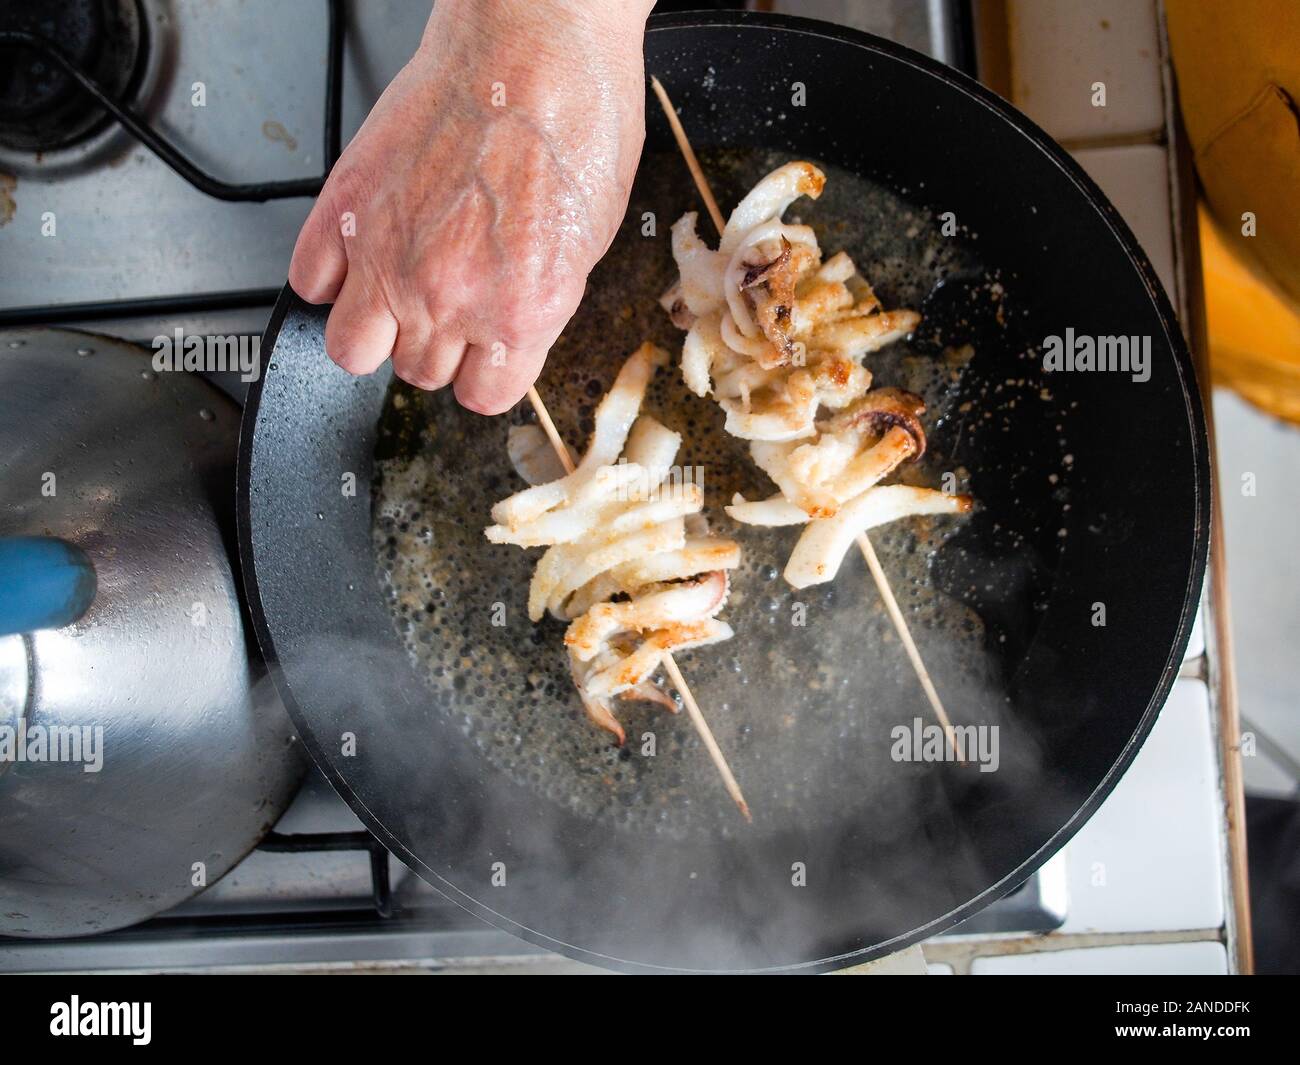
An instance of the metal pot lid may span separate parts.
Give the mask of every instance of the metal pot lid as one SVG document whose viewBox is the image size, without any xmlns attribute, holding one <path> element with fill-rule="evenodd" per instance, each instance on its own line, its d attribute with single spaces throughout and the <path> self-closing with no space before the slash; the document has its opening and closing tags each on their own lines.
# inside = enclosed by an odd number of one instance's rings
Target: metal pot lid
<svg viewBox="0 0 1300 1065">
<path fill-rule="evenodd" d="M 239 410 L 196 375 L 154 371 L 147 350 L 105 337 L 54 329 L 0 331 L 0 537 L 56 537 L 86 552 L 99 582 L 89 609 L 73 624 L 0 639 L 0 725 L 20 720 L 28 745 L 0 774 L 0 935 L 65 937 L 125 926 L 172 907 L 216 880 L 251 849 L 276 820 L 295 790 L 303 764 L 282 709 L 250 665 L 241 608 L 229 557 Z M 44 752 L 27 759 L 36 729 L 43 730 Z"/>
</svg>

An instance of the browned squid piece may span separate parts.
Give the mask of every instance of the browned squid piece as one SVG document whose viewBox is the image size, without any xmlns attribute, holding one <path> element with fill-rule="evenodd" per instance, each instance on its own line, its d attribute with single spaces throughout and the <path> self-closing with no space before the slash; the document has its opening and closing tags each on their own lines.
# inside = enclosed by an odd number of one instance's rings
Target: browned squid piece
<svg viewBox="0 0 1300 1065">
<path fill-rule="evenodd" d="M 751 456 L 777 486 L 777 495 L 753 502 L 737 496 L 726 512 L 738 522 L 765 525 L 808 524 L 786 571 L 787 580 L 799 587 L 833 577 L 845 529 L 855 536 L 876 524 L 922 513 L 962 513 L 971 500 L 926 489 L 882 484 L 902 463 L 922 457 L 926 446 L 920 397 L 894 388 L 875 388 L 866 358 L 912 333 L 921 317 L 911 309 L 886 309 L 848 255 L 840 252 L 823 261 L 816 237 L 808 226 L 784 222 L 783 215 L 795 198 L 819 196 L 825 180 L 812 164 L 795 161 L 764 177 L 733 211 L 715 252 L 695 234 L 695 214 L 687 214 L 673 228 L 673 252 L 681 276 L 663 300 L 676 323 L 688 329 L 681 356 L 685 384 L 699 396 L 712 394 L 726 414 L 725 430 L 750 442 Z"/>
</svg>

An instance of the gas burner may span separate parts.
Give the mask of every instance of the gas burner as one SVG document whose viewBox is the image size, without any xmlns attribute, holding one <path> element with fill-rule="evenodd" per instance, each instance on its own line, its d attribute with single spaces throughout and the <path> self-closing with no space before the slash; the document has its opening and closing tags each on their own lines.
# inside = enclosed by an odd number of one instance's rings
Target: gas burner
<svg viewBox="0 0 1300 1065">
<path fill-rule="evenodd" d="M 103 86 L 112 99 L 126 103 L 138 87 L 146 46 L 144 21 L 137 0 L 43 0 L 35 5 L 28 0 L 0 0 L 0 33 L 13 32 L 35 35 L 59 50 L 68 60 Z M 19 43 L 0 42 L 0 146 L 35 153 L 68 146 L 89 136 L 109 121 L 108 112 L 57 62 L 37 48 Z"/>
</svg>

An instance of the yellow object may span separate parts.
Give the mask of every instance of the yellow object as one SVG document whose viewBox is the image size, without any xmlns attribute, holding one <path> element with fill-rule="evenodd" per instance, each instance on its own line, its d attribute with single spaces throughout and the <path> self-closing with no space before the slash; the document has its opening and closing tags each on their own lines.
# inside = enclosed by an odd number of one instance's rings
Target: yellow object
<svg viewBox="0 0 1300 1065">
<path fill-rule="evenodd" d="M 1203 217 L 1201 225 L 1212 368 L 1215 378 L 1273 413 L 1300 422 L 1300 116 L 1295 101 L 1300 98 L 1300 3 L 1295 0 L 1236 0 L 1230 4 L 1200 0 L 1166 0 L 1167 23 L 1183 114 L 1212 221 Z"/>
<path fill-rule="evenodd" d="M 1217 227 L 1202 207 L 1200 214 L 1200 234 L 1213 383 L 1228 386 L 1264 410 L 1300 425 L 1300 317 L 1279 295 L 1229 251 Z"/>
</svg>

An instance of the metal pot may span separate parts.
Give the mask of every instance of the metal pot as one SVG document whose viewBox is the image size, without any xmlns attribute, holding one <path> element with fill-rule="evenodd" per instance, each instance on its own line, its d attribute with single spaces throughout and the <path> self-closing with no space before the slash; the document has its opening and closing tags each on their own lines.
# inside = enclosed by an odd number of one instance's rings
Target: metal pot
<svg viewBox="0 0 1300 1065">
<path fill-rule="evenodd" d="M 146 351 L 108 338 L 52 328 L 0 332 L 0 799 L 0 935 L 55 938 L 104 931 L 137 922 L 191 897 L 231 868 L 275 822 L 293 794 L 305 766 L 286 715 L 251 663 L 228 549 L 239 410 L 197 376 L 153 370 Z"/>
</svg>

